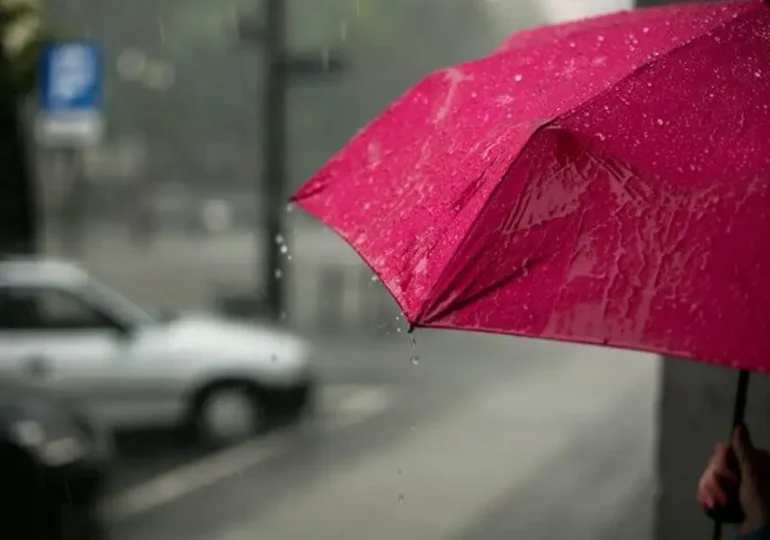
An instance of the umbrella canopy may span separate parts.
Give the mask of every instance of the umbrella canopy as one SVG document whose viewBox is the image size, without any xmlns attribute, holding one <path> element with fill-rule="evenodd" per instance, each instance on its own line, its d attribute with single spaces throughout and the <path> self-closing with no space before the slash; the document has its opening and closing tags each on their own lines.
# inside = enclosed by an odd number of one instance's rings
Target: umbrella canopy
<svg viewBox="0 0 770 540">
<path fill-rule="evenodd" d="M 312 177 L 293 199 L 348 241 L 380 277 L 413 325 L 504 333 L 645 350 L 759 371 L 770 369 L 770 286 L 766 284 L 770 271 L 770 205 L 770 4 L 755 0 L 674 6 L 623 13 L 516 34 L 492 56 L 433 73 L 401 97 Z"/>
</svg>

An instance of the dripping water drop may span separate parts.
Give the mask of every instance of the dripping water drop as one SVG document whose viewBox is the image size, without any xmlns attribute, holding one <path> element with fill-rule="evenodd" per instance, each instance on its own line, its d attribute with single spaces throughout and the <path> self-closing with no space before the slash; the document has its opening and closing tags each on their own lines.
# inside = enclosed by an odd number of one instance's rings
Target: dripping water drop
<svg viewBox="0 0 770 540">
<path fill-rule="evenodd" d="M 416 351 L 416 340 L 414 334 L 410 334 L 410 339 L 411 353 L 410 360 L 411 364 L 415 366 L 419 365 L 420 359 Z"/>
</svg>

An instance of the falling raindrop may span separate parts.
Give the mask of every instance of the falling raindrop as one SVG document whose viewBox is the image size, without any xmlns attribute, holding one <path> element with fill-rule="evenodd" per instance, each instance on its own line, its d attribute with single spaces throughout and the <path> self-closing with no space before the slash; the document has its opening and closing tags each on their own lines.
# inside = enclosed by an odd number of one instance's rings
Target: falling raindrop
<svg viewBox="0 0 770 540">
<path fill-rule="evenodd" d="M 378 276 L 377 275 L 373 275 L 371 278 L 371 281 L 374 282 L 378 282 L 379 280 Z"/>
<path fill-rule="evenodd" d="M 293 212 L 295 205 L 292 203 L 290 203 L 286 205 L 285 209 L 286 213 L 290 213 Z"/>
<path fill-rule="evenodd" d="M 275 278 L 278 280 L 282 279 L 284 275 L 283 271 L 280 269 L 276 269 L 274 273 Z"/>
<path fill-rule="evenodd" d="M 275 240 L 276 244 L 283 244 L 284 242 L 284 238 L 283 236 L 279 234 L 280 235 L 276 235 Z"/>
<path fill-rule="evenodd" d="M 400 493 L 398 497 L 398 502 L 400 503 L 404 503 L 405 501 L 405 497 L 403 493 Z"/>
<path fill-rule="evenodd" d="M 340 26 L 340 38 L 343 42 L 347 40 L 348 32 L 348 28 L 347 21 L 341 21 Z"/>
<path fill-rule="evenodd" d="M 514 81 L 517 82 L 521 82 L 523 79 L 523 75 L 519 74 L 516 74 L 514 77 Z"/>
<path fill-rule="evenodd" d="M 416 340 L 413 332 L 410 336 L 410 340 L 411 352 L 410 360 L 411 364 L 415 366 L 419 365 L 420 359 L 416 351 Z"/>
<path fill-rule="evenodd" d="M 284 244 L 285 245 L 281 245 L 280 252 L 283 254 L 287 254 L 288 252 L 288 247 Z"/>
</svg>

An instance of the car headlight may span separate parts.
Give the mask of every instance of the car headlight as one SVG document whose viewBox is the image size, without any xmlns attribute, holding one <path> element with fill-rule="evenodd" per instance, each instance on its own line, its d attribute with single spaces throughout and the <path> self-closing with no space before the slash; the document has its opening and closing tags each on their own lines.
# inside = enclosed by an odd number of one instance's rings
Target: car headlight
<svg viewBox="0 0 770 540">
<path fill-rule="evenodd" d="M 10 428 L 10 434 L 14 442 L 27 449 L 35 455 L 44 464 L 51 467 L 63 466 L 81 460 L 87 456 L 89 449 L 89 444 L 84 435 L 73 429 L 54 428 L 33 420 L 16 421 Z"/>
</svg>

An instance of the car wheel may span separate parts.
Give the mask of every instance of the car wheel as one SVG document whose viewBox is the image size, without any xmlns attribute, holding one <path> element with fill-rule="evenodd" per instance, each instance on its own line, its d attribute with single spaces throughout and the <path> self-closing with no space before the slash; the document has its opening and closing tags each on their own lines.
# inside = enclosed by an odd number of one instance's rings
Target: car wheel
<svg viewBox="0 0 770 540">
<path fill-rule="evenodd" d="M 221 447 L 244 441 L 258 434 L 265 425 L 265 413 L 263 405 L 258 393 L 254 389 L 242 384 L 225 384 L 215 386 L 203 392 L 197 403 L 194 421 L 197 435 L 199 440 L 208 446 Z"/>
</svg>

